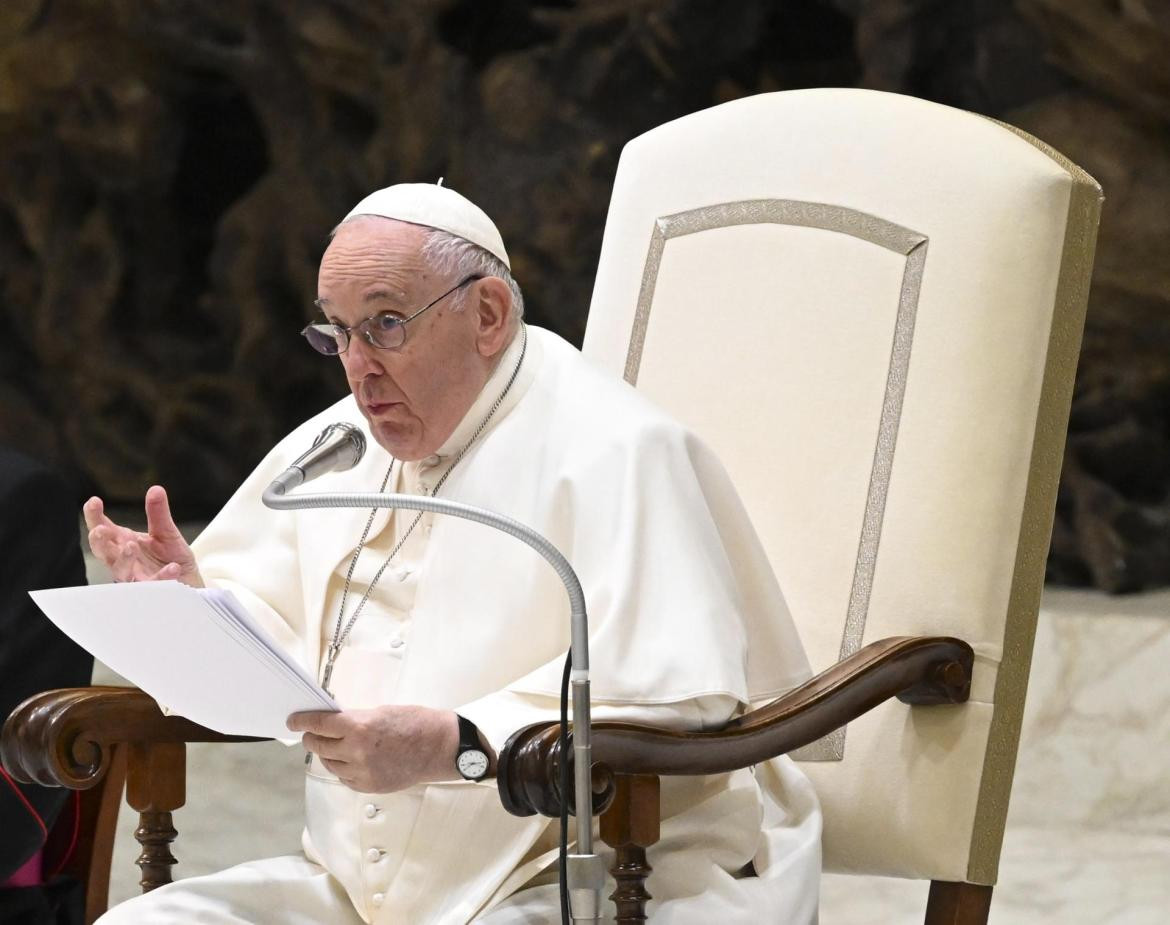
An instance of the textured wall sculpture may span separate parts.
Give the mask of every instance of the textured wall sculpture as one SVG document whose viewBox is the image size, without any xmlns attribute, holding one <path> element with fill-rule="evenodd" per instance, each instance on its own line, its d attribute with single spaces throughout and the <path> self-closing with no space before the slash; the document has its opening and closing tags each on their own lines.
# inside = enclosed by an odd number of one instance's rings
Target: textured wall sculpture
<svg viewBox="0 0 1170 925">
<path fill-rule="evenodd" d="M 1002 118 L 1039 135 L 1098 176 L 1108 194 L 1050 571 L 1054 580 L 1124 590 L 1170 583 L 1170 262 L 1164 259 L 1170 208 L 1170 20 L 1153 1 L 984 0 L 980 2 L 626 0 L 412 0 L 240 0 L 7 0 L 0 8 L 0 306 L 8 335 L 0 340 L 0 441 L 22 445 L 78 473 L 87 488 L 130 502 L 153 480 L 168 485 L 181 516 L 208 516 L 280 434 L 339 395 L 341 377 L 299 344 L 328 227 L 365 191 L 399 179 L 447 179 L 497 218 L 528 296 L 531 318 L 580 342 L 616 158 L 625 140 L 665 120 L 747 93 L 820 85 L 857 85 L 906 92 Z"/>
</svg>

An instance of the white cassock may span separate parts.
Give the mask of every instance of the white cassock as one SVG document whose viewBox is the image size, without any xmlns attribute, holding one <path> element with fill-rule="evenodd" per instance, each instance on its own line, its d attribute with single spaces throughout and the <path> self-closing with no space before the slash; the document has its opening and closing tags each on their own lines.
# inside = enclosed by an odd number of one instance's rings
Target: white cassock
<svg viewBox="0 0 1170 925">
<path fill-rule="evenodd" d="M 755 533 L 720 463 L 701 442 L 624 383 L 592 367 L 573 347 L 547 331 L 528 326 L 527 350 L 515 383 L 479 438 L 442 485 L 439 496 L 502 512 L 534 528 L 562 550 L 581 580 L 589 611 L 593 718 L 633 720 L 695 730 L 721 724 L 744 706 L 776 697 L 810 676 L 801 643 Z M 261 861 L 173 885 L 116 908 L 108 919 L 132 921 L 451 923 L 559 922 L 555 882 L 557 822 L 540 817 L 516 818 L 502 810 L 494 781 L 430 783 L 383 796 L 348 790 L 315 760 L 307 771 L 304 856 Z M 400 703 L 455 710 L 473 721 L 497 751 L 520 726 L 557 718 L 563 658 L 569 644 L 568 601 L 562 584 L 544 560 L 517 540 L 475 523 L 425 513 L 410 531 L 416 512 L 379 510 L 351 579 L 347 619 L 395 545 L 410 533 L 379 579 L 335 666 L 331 687 L 343 709 Z M 821 817 L 811 786 L 787 758 L 732 774 L 662 780 L 662 840 L 648 851 L 653 922 L 813 922 L 817 914 Z M 274 512 L 261 505 L 260 494 L 326 424 L 345 420 L 369 431 L 351 396 L 306 422 L 276 446 L 198 539 L 194 548 L 206 583 L 232 590 L 286 648 L 316 672 L 335 627 L 347 570 L 370 510 L 339 509 Z M 394 467 L 388 490 L 427 495 L 449 468 L 505 386 L 521 353 L 517 336 L 462 423 L 435 456 Z M 392 460 L 370 437 L 367 453 L 356 469 L 319 478 L 313 491 L 377 491 Z M 758 877 L 737 874 L 752 861 Z"/>
</svg>

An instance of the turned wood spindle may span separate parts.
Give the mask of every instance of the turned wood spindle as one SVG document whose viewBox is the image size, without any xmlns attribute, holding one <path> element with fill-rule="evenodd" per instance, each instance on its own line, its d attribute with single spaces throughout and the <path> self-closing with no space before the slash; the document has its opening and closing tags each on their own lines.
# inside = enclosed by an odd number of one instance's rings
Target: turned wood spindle
<svg viewBox="0 0 1170 925">
<path fill-rule="evenodd" d="M 172 823 L 172 813 L 165 811 L 140 813 L 140 824 L 133 834 L 143 850 L 136 861 L 142 873 L 140 884 L 145 893 L 172 881 L 171 869 L 177 862 L 169 847 L 178 835 Z"/>
<path fill-rule="evenodd" d="M 178 835 L 172 823 L 172 811 L 185 804 L 185 745 L 181 743 L 162 743 L 152 744 L 132 743 L 128 750 L 126 799 L 129 805 L 140 813 L 140 824 L 134 835 L 143 849 L 137 861 L 142 873 L 140 883 L 144 893 L 172 882 L 171 869 L 177 862 L 169 847 Z"/>
<path fill-rule="evenodd" d="M 638 775 L 618 774 L 614 776 L 615 792 L 613 801 L 600 818 L 600 838 L 616 850 L 616 859 L 610 872 L 615 878 L 616 888 L 609 898 L 616 904 L 616 925 L 637 925 L 647 920 L 646 903 L 652 898 L 644 883 L 652 869 L 646 858 L 646 850 L 659 839 L 660 781 L 657 775 Z"/>
</svg>

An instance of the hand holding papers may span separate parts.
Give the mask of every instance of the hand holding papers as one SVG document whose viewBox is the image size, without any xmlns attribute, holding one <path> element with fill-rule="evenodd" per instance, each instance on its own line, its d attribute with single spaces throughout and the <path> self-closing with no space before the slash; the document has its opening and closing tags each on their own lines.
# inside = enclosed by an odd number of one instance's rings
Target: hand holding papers
<svg viewBox="0 0 1170 925">
<path fill-rule="evenodd" d="M 286 717 L 295 712 L 341 709 L 313 678 L 271 639 L 230 592 L 214 589 L 195 589 L 175 581 L 153 581 L 36 591 L 30 593 L 35 602 L 64 633 L 174 712 L 220 733 L 290 740 Z"/>
</svg>

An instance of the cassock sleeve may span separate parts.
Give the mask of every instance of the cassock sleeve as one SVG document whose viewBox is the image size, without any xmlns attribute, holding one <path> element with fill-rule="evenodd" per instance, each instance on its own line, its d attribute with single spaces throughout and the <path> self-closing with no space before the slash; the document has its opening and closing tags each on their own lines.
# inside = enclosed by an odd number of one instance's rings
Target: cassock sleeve
<svg viewBox="0 0 1170 925">
<path fill-rule="evenodd" d="M 558 539 L 581 581 L 588 607 L 593 721 L 628 721 L 675 729 L 699 730 L 719 727 L 749 704 L 774 697 L 809 678 L 809 667 L 787 606 L 749 520 L 725 471 L 708 448 L 674 422 L 663 422 L 631 437 L 617 433 L 611 443 L 577 455 L 574 468 L 566 471 L 549 508 L 563 511 Z M 512 733 L 528 724 L 558 719 L 563 655 L 518 678 L 504 690 L 484 696 L 456 710 L 474 722 L 497 752 Z M 550 517 L 545 529 L 557 536 L 557 518 Z M 523 631 L 518 631 L 513 645 L 524 647 Z M 567 606 L 559 610 L 567 632 Z"/>
<path fill-rule="evenodd" d="M 669 421 L 643 428 L 636 439 L 614 439 L 614 445 L 581 454 L 564 474 L 549 508 L 565 512 L 545 525 L 579 575 L 588 608 L 592 697 L 594 704 L 629 705 L 680 704 L 711 696 L 744 705 L 771 699 L 808 679 L 810 672 L 804 650 L 782 594 L 745 511 L 725 471 L 708 448 L 681 427 Z M 563 655 L 540 665 L 506 686 L 511 692 L 555 698 L 559 693 Z M 558 601 L 567 644 L 567 605 Z M 521 629 L 514 645 L 524 646 Z"/>
</svg>

